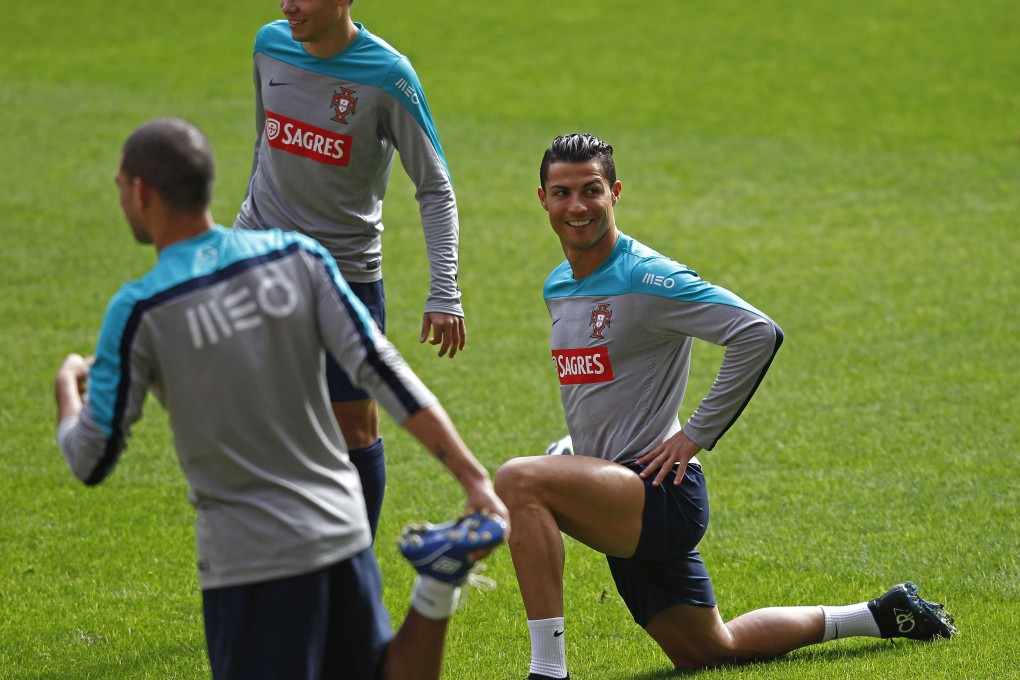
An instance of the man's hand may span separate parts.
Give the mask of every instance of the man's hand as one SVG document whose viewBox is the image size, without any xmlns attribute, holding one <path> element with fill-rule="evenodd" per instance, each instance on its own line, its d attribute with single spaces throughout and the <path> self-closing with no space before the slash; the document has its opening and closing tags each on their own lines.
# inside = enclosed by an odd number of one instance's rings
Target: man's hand
<svg viewBox="0 0 1020 680">
<path fill-rule="evenodd" d="M 423 316 L 423 323 L 419 343 L 425 343 L 427 339 L 432 345 L 441 344 L 438 354 L 440 357 L 446 355 L 448 351 L 451 360 L 458 351 L 464 348 L 466 341 L 466 331 L 463 317 L 439 312 L 426 312 Z M 429 340 L 430 331 L 432 336 Z"/>
<path fill-rule="evenodd" d="M 491 514 L 501 518 L 508 524 L 504 540 L 508 540 L 510 535 L 509 511 L 500 499 L 495 493 L 491 483 L 487 478 L 484 482 L 463 488 L 467 496 L 466 505 L 466 514 L 472 514 L 473 512 L 485 510 Z M 497 546 L 491 548 L 480 550 L 469 555 L 469 560 L 478 561 L 488 556 Z"/>
<path fill-rule="evenodd" d="M 492 514 L 500 517 L 509 523 L 509 511 L 499 497 L 495 493 L 491 483 L 487 478 L 484 483 L 477 484 L 464 489 L 466 496 L 466 511 L 469 513 L 486 510 Z"/>
<path fill-rule="evenodd" d="M 640 458 L 635 462 L 647 466 L 639 475 L 643 480 L 654 474 L 653 486 L 658 486 L 666 476 L 675 464 L 679 463 L 674 484 L 679 485 L 683 479 L 685 468 L 688 463 L 702 448 L 681 431 L 671 437 L 654 449 Z"/>
<path fill-rule="evenodd" d="M 55 378 L 54 390 L 59 422 L 66 418 L 76 415 L 82 409 L 82 398 L 85 392 L 89 370 L 94 361 L 94 357 L 85 358 L 78 354 L 71 353 L 65 358 Z"/>
</svg>

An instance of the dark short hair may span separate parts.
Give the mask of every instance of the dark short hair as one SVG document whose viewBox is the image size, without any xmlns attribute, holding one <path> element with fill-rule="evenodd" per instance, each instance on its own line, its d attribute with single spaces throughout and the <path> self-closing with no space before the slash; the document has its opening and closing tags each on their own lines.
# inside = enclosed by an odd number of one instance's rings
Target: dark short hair
<svg viewBox="0 0 1020 680">
<path fill-rule="evenodd" d="M 122 152 L 121 169 L 129 179 L 138 177 L 157 191 L 171 210 L 182 213 L 195 213 L 204 211 L 210 204 L 215 172 L 215 163 L 210 143 L 203 133 L 192 123 L 178 118 L 158 118 L 138 127 L 125 142 Z"/>
<path fill-rule="evenodd" d="M 556 162 L 583 163 L 594 159 L 600 165 L 602 172 L 611 185 L 617 181 L 616 171 L 612 146 L 591 134 L 583 133 L 574 133 L 556 137 L 543 156 L 540 168 L 540 183 L 544 190 L 550 165 Z"/>
</svg>

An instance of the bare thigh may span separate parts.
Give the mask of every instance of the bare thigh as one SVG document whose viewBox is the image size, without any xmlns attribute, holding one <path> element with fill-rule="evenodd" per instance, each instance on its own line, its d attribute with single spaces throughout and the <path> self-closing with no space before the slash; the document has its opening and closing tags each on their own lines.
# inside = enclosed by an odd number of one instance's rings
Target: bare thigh
<svg viewBox="0 0 1020 680">
<path fill-rule="evenodd" d="M 628 557 L 634 553 L 640 536 L 644 503 L 644 484 L 635 472 L 619 464 L 588 456 L 537 456 L 514 459 L 505 464 L 496 475 L 496 490 L 512 510 L 526 511 L 530 508 L 540 508 L 552 518 L 560 530 L 588 546 L 605 554 Z"/>
<path fill-rule="evenodd" d="M 333 412 L 349 450 L 355 450 L 372 445 L 378 439 L 379 419 L 377 406 L 374 400 L 366 399 L 362 400 L 335 402 L 331 404 Z"/>
</svg>

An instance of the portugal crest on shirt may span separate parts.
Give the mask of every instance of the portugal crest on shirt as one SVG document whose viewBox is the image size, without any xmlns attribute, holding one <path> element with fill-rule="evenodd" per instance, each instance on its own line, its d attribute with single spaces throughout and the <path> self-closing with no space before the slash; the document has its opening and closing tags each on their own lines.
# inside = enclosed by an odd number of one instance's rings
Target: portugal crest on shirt
<svg viewBox="0 0 1020 680">
<path fill-rule="evenodd" d="M 347 88 L 342 88 L 338 91 L 334 91 L 330 106 L 333 108 L 336 114 L 332 119 L 333 120 L 347 125 L 347 116 L 354 114 L 357 106 L 358 99 L 354 97 L 355 91 Z"/>
<path fill-rule="evenodd" d="M 593 327 L 593 331 L 589 338 L 603 339 L 602 331 L 610 327 L 611 323 L 612 312 L 608 303 L 600 303 L 592 309 L 589 326 Z"/>
</svg>

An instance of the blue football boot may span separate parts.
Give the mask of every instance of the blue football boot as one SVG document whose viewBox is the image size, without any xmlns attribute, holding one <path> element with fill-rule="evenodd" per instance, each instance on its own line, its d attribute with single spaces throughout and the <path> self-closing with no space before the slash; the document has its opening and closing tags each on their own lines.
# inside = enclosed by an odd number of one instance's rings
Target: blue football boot
<svg viewBox="0 0 1020 680">
<path fill-rule="evenodd" d="M 466 580 L 475 562 L 469 559 L 469 555 L 483 549 L 491 548 L 504 541 L 507 528 L 505 520 L 484 510 L 440 525 L 414 524 L 406 526 L 398 540 L 399 550 L 419 573 L 453 585 L 460 585 Z"/>
</svg>

